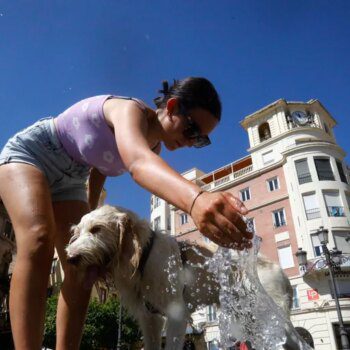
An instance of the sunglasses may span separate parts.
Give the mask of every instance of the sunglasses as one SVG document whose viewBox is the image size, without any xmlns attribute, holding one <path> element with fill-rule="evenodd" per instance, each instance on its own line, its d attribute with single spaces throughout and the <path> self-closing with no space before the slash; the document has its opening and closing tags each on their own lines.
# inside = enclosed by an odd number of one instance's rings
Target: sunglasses
<svg viewBox="0 0 350 350">
<path fill-rule="evenodd" d="M 193 146 L 196 148 L 201 148 L 207 146 L 211 144 L 211 142 L 208 136 L 206 135 L 202 135 L 199 127 L 190 117 L 183 114 L 186 117 L 187 121 L 187 126 L 183 133 L 184 137 L 193 141 L 194 141 Z"/>
</svg>

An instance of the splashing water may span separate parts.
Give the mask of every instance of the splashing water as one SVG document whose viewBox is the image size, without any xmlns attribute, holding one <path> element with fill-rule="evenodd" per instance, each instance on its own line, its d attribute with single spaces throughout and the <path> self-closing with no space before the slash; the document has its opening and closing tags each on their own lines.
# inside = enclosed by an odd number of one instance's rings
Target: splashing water
<svg viewBox="0 0 350 350">
<path fill-rule="evenodd" d="M 220 303 L 221 313 L 219 317 L 219 324 L 221 343 L 220 342 L 221 349 L 225 349 L 234 345 L 237 340 L 242 341 L 249 341 L 255 349 L 260 350 L 309 350 L 313 349 L 307 345 L 295 330 L 290 321 L 285 316 L 283 312 L 266 292 L 260 283 L 257 272 L 257 257 L 260 246 L 260 238 L 254 236 L 252 249 L 237 252 L 226 248 L 219 248 L 218 250 L 210 261 L 209 266 L 210 271 L 217 276 L 220 286 Z"/>
</svg>

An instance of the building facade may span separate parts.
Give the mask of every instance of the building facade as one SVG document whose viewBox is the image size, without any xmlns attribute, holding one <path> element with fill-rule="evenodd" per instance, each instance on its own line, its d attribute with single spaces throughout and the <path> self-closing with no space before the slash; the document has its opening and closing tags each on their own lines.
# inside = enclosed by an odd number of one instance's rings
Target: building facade
<svg viewBox="0 0 350 350">
<path fill-rule="evenodd" d="M 350 198 L 349 171 L 344 161 L 345 151 L 337 144 L 333 130 L 337 122 L 317 99 L 306 102 L 293 102 L 280 99 L 246 117 L 241 121 L 241 125 L 247 133 L 250 145 L 247 156 L 206 174 L 195 168 L 183 174 L 187 179 L 195 182 L 207 191 L 227 191 L 240 198 L 249 210 L 248 216 L 250 224 L 262 239 L 261 253 L 280 265 L 291 281 L 294 293 L 293 307 L 291 319 L 298 331 L 318 350 L 336 350 L 339 345 L 339 328 L 334 299 L 322 260 L 322 252 L 321 245 L 315 232 L 321 225 L 329 230 L 329 247 L 337 247 L 345 256 L 341 274 L 337 276 L 337 285 L 343 317 L 346 325 L 350 329 L 350 279 L 347 256 L 350 252 Z M 185 213 L 159 199 L 162 212 L 157 213 L 158 222 L 170 222 L 170 232 L 180 240 L 207 240 L 196 229 L 190 217 Z M 210 306 L 205 310 L 201 310 L 193 315 L 194 321 L 205 329 L 205 338 L 209 349 L 215 349 L 216 342 L 219 338 L 215 306 Z M 307 274 L 301 274 L 295 254 L 299 248 L 306 250 L 309 261 Z M 150 215 L 154 226 L 155 215 Z"/>
</svg>

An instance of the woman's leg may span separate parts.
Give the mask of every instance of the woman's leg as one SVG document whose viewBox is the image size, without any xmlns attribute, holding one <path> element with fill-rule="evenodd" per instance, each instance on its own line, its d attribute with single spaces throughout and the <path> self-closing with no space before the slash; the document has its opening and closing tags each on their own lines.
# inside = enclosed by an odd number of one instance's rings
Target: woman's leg
<svg viewBox="0 0 350 350">
<path fill-rule="evenodd" d="M 17 255 L 10 288 L 10 311 L 13 336 L 16 349 L 25 350 L 37 350 L 41 348 L 43 332 L 48 279 L 54 250 L 54 242 L 55 228 L 50 191 L 45 177 L 42 172 L 33 166 L 27 164 L 13 163 L 0 166 L 0 196 L 4 203 L 12 222 L 15 231 L 17 247 Z"/>
<path fill-rule="evenodd" d="M 64 249 L 68 243 L 71 236 L 70 229 L 73 224 L 78 224 L 82 216 L 89 211 L 87 203 L 80 201 L 63 201 L 53 203 L 57 230 L 57 234 L 55 238 L 55 244 L 65 275 L 59 299 L 57 313 L 57 335 L 56 350 L 68 350 L 79 349 L 84 322 L 91 292 L 91 288 L 83 285 L 83 281 L 77 276 L 75 267 L 66 263 L 66 254 Z"/>
</svg>

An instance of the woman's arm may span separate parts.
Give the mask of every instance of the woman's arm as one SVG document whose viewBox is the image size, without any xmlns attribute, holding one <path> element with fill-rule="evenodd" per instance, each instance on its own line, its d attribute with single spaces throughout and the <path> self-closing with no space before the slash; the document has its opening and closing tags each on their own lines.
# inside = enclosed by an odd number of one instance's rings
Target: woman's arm
<svg viewBox="0 0 350 350">
<path fill-rule="evenodd" d="M 93 210 L 97 208 L 100 197 L 106 177 L 106 176 L 100 173 L 96 168 L 92 168 L 90 172 L 90 174 L 88 182 L 88 201 L 90 208 L 90 210 Z"/>
<path fill-rule="evenodd" d="M 132 101 L 124 101 L 123 105 L 117 102 L 118 108 L 110 108 L 105 112 L 107 120 L 113 124 L 118 149 L 124 163 L 135 182 L 144 188 L 191 215 L 197 227 L 201 232 L 220 245 L 231 246 L 233 242 L 241 243 L 243 237 L 251 238 L 253 234 L 246 232 L 246 226 L 239 214 L 246 214 L 246 210 L 241 202 L 230 194 L 225 192 L 210 193 L 206 192 L 197 197 L 201 189 L 195 184 L 186 179 L 173 169 L 161 158 L 150 150 L 147 140 L 148 122 L 143 113 L 136 103 Z"/>
</svg>

